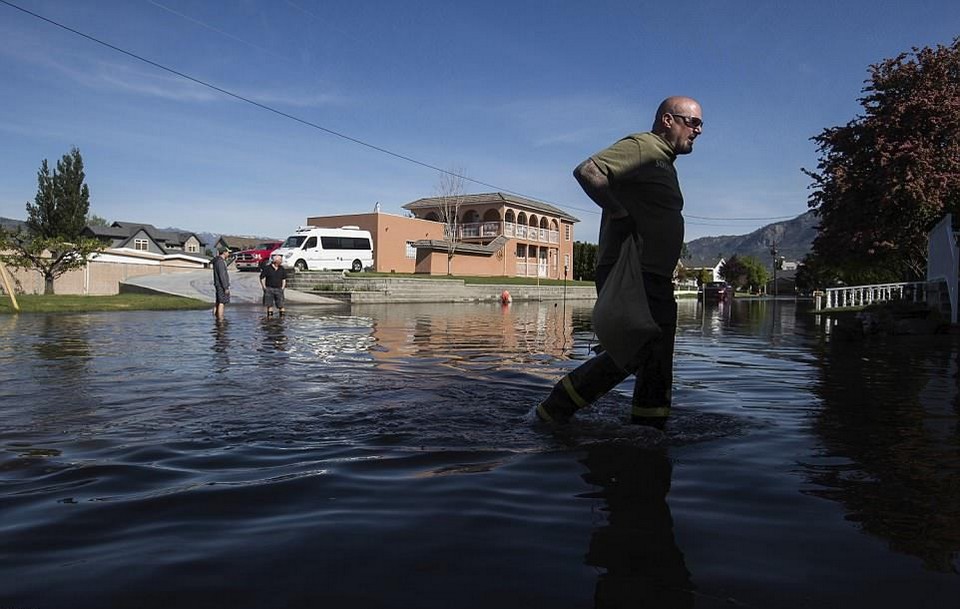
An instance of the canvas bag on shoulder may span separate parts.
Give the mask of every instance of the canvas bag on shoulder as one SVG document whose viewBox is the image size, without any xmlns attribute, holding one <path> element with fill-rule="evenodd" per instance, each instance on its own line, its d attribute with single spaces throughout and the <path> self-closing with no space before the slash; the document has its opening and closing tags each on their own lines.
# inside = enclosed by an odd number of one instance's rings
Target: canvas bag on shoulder
<svg viewBox="0 0 960 609">
<path fill-rule="evenodd" d="M 642 237 L 634 233 L 622 243 L 619 256 L 601 290 L 593 310 L 593 328 L 601 344 L 619 367 L 628 372 L 636 370 L 640 362 L 642 349 L 648 341 L 660 334 L 660 328 L 653 319 L 649 309 L 642 273 Z"/>
</svg>

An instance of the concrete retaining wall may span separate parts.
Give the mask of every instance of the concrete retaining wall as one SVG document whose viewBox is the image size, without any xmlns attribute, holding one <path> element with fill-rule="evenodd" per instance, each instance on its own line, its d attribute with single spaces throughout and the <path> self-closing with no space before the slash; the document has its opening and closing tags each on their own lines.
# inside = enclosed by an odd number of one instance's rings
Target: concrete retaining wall
<svg viewBox="0 0 960 609">
<path fill-rule="evenodd" d="M 340 273 L 316 272 L 295 273 L 288 281 L 289 288 L 337 299 L 344 302 L 369 304 L 380 303 L 455 302 L 499 301 L 503 290 L 509 291 L 513 301 L 548 300 L 595 300 L 596 292 L 593 286 L 552 285 L 548 286 L 501 284 L 466 284 L 461 280 L 397 277 L 373 277 L 369 278 L 345 277 Z"/>
</svg>

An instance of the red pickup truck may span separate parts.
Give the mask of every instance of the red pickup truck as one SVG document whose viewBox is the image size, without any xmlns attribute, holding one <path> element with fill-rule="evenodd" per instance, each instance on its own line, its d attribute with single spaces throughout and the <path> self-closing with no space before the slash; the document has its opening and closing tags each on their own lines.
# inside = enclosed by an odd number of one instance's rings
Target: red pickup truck
<svg viewBox="0 0 960 609">
<path fill-rule="evenodd" d="M 283 245 L 281 241 L 268 241 L 259 244 L 250 249 L 239 251 L 233 255 L 237 270 L 242 271 L 248 270 L 259 271 L 266 264 L 268 263 L 271 252 Z"/>
</svg>

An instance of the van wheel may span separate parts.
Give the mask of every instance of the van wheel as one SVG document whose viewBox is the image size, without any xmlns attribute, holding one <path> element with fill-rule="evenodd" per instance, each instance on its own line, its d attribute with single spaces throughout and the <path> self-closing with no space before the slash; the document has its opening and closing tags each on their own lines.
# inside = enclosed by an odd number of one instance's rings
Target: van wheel
<svg viewBox="0 0 960 609">
<path fill-rule="evenodd" d="M 301 259 L 296 261 L 295 265 L 294 265 L 296 270 L 302 272 L 307 270 L 307 265 L 305 261 Z"/>
<path fill-rule="evenodd" d="M 351 269 L 352 272 L 361 272 L 363 268 L 361 261 L 357 259 L 352 262 Z"/>
</svg>

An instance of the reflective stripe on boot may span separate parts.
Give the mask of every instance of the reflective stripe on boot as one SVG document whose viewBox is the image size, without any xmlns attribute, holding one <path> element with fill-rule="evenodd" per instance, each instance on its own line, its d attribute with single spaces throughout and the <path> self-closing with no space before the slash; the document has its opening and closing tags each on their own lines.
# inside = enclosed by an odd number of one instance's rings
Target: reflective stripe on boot
<svg viewBox="0 0 960 609">
<path fill-rule="evenodd" d="M 536 409 L 536 414 L 541 420 L 551 423 L 566 423 L 578 409 L 582 408 L 588 404 L 576 391 L 569 376 L 564 376 L 554 387 L 548 398 L 539 404 Z"/>
<path fill-rule="evenodd" d="M 631 423 L 653 427 L 663 430 L 671 410 L 669 406 L 653 407 L 642 407 L 634 405 L 631 412 Z"/>
</svg>

